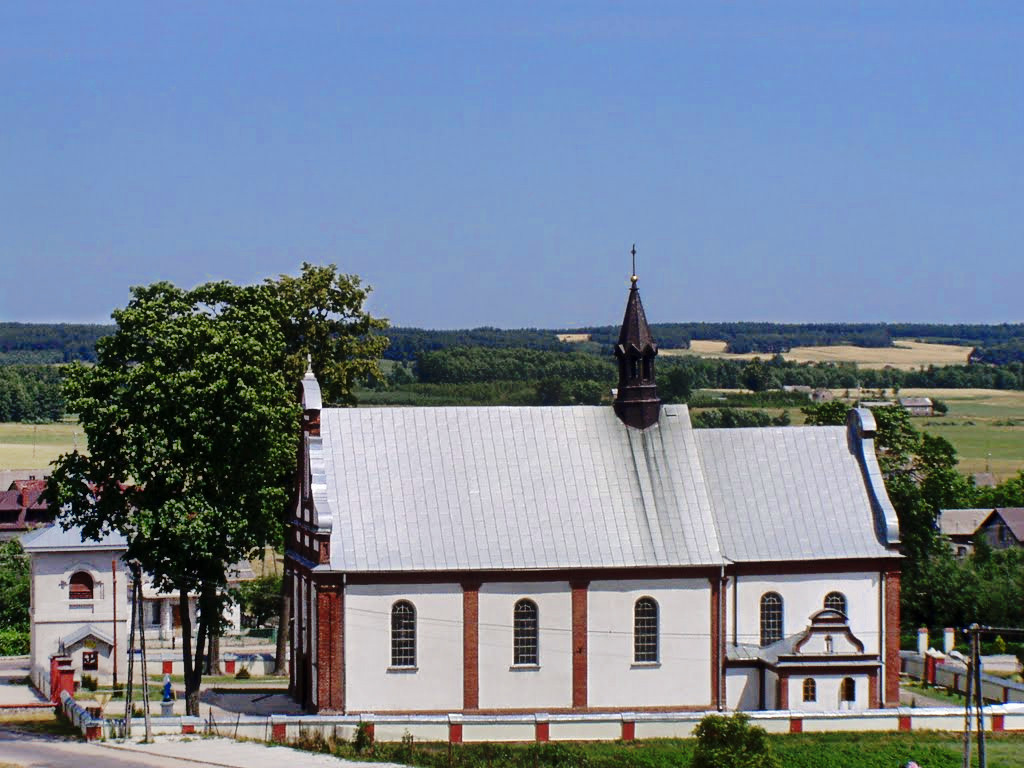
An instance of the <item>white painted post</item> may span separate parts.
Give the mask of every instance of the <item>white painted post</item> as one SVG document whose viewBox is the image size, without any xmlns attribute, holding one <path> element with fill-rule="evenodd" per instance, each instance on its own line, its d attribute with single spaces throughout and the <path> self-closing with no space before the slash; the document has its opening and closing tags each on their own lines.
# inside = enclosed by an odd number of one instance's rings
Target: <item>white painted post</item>
<svg viewBox="0 0 1024 768">
<path fill-rule="evenodd" d="M 947 655 L 955 648 L 955 629 L 947 626 L 944 630 L 944 651 Z"/>
<path fill-rule="evenodd" d="M 165 641 L 170 638 L 173 632 L 172 619 L 172 610 L 171 599 L 163 599 L 160 604 L 161 606 L 161 616 L 160 639 Z"/>
<path fill-rule="evenodd" d="M 925 656 L 929 647 L 929 633 L 927 627 L 922 627 L 918 629 L 918 654 L 921 656 Z"/>
</svg>

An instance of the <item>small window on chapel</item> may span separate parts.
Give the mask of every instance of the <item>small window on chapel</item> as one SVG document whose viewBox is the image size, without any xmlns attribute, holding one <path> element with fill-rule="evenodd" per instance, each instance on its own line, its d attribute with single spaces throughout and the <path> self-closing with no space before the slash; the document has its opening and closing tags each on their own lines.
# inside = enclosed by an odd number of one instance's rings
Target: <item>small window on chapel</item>
<svg viewBox="0 0 1024 768">
<path fill-rule="evenodd" d="M 847 615 L 847 601 L 844 594 L 837 592 L 831 592 L 826 597 L 824 601 L 824 608 L 838 611 L 844 615 Z"/>
<path fill-rule="evenodd" d="M 816 702 L 816 681 L 812 678 L 806 678 L 803 683 L 803 702 Z"/>
<path fill-rule="evenodd" d="M 856 684 L 854 678 L 844 678 L 841 684 L 841 701 L 846 702 L 854 702 L 856 699 Z"/>
<path fill-rule="evenodd" d="M 72 600 L 92 600 L 94 597 L 94 583 L 92 578 L 86 571 L 78 571 L 72 575 L 69 581 L 69 598 Z"/>
<path fill-rule="evenodd" d="M 403 600 L 395 603 L 392 608 L 391 617 L 391 667 L 416 667 L 416 622 L 415 609 L 410 602 Z"/>
</svg>

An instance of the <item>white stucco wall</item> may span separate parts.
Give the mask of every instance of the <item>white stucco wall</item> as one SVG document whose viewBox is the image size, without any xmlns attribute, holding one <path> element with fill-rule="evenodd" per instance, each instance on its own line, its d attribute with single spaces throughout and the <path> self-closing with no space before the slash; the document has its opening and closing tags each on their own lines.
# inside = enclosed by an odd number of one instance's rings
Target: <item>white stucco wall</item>
<svg viewBox="0 0 1024 768">
<path fill-rule="evenodd" d="M 572 631 L 571 592 L 568 582 L 545 583 L 494 583 L 481 585 L 479 596 L 479 704 L 481 708 L 520 708 L 525 709 L 566 708 L 572 706 Z M 513 612 L 515 603 L 525 597 L 537 603 L 539 628 L 538 639 L 539 663 L 536 667 L 518 668 L 513 665 Z"/>
<path fill-rule="evenodd" d="M 758 709 L 760 701 L 760 674 L 759 669 L 752 667 L 726 669 L 726 707 L 731 710 L 754 711 Z"/>
<path fill-rule="evenodd" d="M 459 584 L 418 585 L 348 585 L 344 594 L 345 704 L 348 711 L 437 710 L 457 711 L 462 709 L 463 683 L 462 589 Z M 416 609 L 416 667 L 412 669 L 391 669 L 391 607 L 397 600 L 408 600 Z"/>
<path fill-rule="evenodd" d="M 709 706 L 712 700 L 711 679 L 711 591 L 708 579 L 681 580 L 595 581 L 590 584 L 588 595 L 588 705 L 596 707 L 667 706 Z M 654 664 L 634 664 L 634 608 L 637 598 L 652 597 L 658 604 L 659 633 L 658 663 Z"/>
<path fill-rule="evenodd" d="M 727 617 L 726 631 L 728 642 L 750 643 L 757 644 L 760 639 L 760 599 L 767 592 L 776 592 L 782 596 L 784 633 L 787 637 L 803 631 L 810 625 L 810 615 L 822 609 L 825 596 L 834 591 L 843 593 L 847 600 L 847 612 L 851 631 L 864 645 L 864 653 L 879 653 L 879 574 L 875 572 L 852 573 L 825 573 L 809 575 L 767 575 L 734 577 L 728 588 L 726 613 Z"/>
<path fill-rule="evenodd" d="M 83 626 L 91 624 L 108 636 L 116 637 L 118 669 L 123 680 L 127 669 L 127 625 L 128 621 L 127 578 L 121 562 L 117 559 L 116 574 L 117 626 L 115 632 L 114 619 L 114 592 L 110 562 L 119 557 L 121 552 L 99 551 L 43 552 L 31 556 L 31 659 L 33 680 L 40 686 L 48 677 L 50 656 L 58 652 L 61 640 Z M 94 584 L 93 600 L 70 600 L 68 583 L 71 575 L 79 571 L 89 572 Z M 86 673 L 108 682 L 113 672 L 113 657 L 111 649 L 97 643 L 98 671 Z M 65 649 L 72 655 L 76 680 L 82 680 L 82 651 L 86 649 L 81 642 Z"/>
<path fill-rule="evenodd" d="M 843 710 L 861 710 L 869 708 L 869 681 L 867 675 L 816 675 L 790 677 L 788 685 L 789 709 L 795 711 L 817 712 Z M 855 680 L 855 700 L 851 702 L 840 702 L 840 682 L 848 676 Z M 803 702 L 803 689 L 804 681 L 808 676 L 816 681 L 816 700 L 812 702 Z"/>
</svg>

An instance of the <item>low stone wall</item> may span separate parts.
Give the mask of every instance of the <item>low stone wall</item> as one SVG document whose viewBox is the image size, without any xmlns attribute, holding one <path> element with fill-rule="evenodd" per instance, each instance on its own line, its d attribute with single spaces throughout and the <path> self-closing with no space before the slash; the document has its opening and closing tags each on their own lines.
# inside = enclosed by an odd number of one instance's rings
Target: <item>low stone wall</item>
<svg viewBox="0 0 1024 768">
<path fill-rule="evenodd" d="M 267 653 L 224 653 L 221 658 L 217 675 L 233 675 L 243 668 L 253 677 L 273 676 L 275 665 L 274 655 Z M 159 651 L 147 653 L 147 674 L 152 675 L 170 674 L 175 675 L 184 675 L 184 662 L 180 651 Z M 142 660 L 137 651 L 136 664 Z"/>
<path fill-rule="evenodd" d="M 655 738 L 689 738 L 705 713 L 623 713 L 605 714 L 467 715 L 456 714 L 420 715 L 309 715 L 256 717 L 241 715 L 221 720 L 185 717 L 151 717 L 154 734 L 207 733 L 228 737 L 285 743 L 318 734 L 324 738 L 351 740 L 360 724 L 366 724 L 377 741 L 398 742 L 408 734 L 417 741 L 461 743 L 629 740 Z M 902 708 L 847 712 L 803 713 L 785 711 L 749 713 L 752 722 L 773 733 L 896 731 L 931 730 L 958 732 L 963 728 L 963 710 L 958 708 Z M 66 694 L 62 698 L 63 709 L 89 740 L 122 733 L 122 720 L 100 720 L 89 709 Z M 1011 704 L 985 707 L 985 728 L 990 731 L 1024 731 L 1024 705 Z M 135 717 L 131 722 L 133 734 L 144 733 L 144 719 Z"/>
</svg>

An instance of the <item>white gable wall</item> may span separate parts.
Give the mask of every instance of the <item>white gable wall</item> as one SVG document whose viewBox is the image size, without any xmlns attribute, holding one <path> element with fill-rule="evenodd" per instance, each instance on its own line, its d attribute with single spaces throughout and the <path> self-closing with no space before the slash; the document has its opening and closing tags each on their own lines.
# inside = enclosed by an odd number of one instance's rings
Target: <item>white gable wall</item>
<svg viewBox="0 0 1024 768">
<path fill-rule="evenodd" d="M 796 675 L 790 676 L 788 685 L 789 709 L 796 711 L 818 712 L 850 709 L 859 710 L 870 708 L 868 674 L 848 675 L 815 675 L 807 676 Z M 847 677 L 852 677 L 855 682 L 855 698 L 853 702 L 840 702 L 840 691 L 842 680 Z M 804 680 L 809 677 L 816 681 L 816 701 L 804 702 L 803 697 Z"/>
<path fill-rule="evenodd" d="M 879 653 L 880 578 L 878 572 L 830 573 L 826 571 L 819 574 L 738 575 L 734 577 L 728 588 L 726 633 L 728 642 L 737 641 L 741 644 L 757 644 L 760 640 L 760 599 L 766 592 L 775 592 L 782 596 L 784 636 L 788 637 L 804 631 L 810 624 L 810 616 L 823 608 L 824 599 L 828 593 L 835 591 L 846 595 L 850 630 L 864 645 L 864 652 L 870 654 Z M 738 623 L 735 615 L 738 607 Z"/>
<path fill-rule="evenodd" d="M 461 711 L 463 699 L 463 598 L 461 585 L 455 584 L 377 585 L 350 585 L 346 587 L 344 605 L 345 704 L 347 711 L 393 711 L 438 710 Z M 391 669 L 391 608 L 397 600 L 409 600 L 416 610 L 416 669 Z"/>
<path fill-rule="evenodd" d="M 566 582 L 487 583 L 481 586 L 479 596 L 479 704 L 481 708 L 537 709 L 550 708 L 568 708 L 572 706 L 572 610 L 570 585 Z M 513 611 L 516 602 L 524 597 L 534 601 L 538 609 L 538 645 L 539 665 L 533 668 L 513 666 Z"/>
<path fill-rule="evenodd" d="M 639 581 L 595 581 L 590 584 L 588 596 L 588 704 L 594 707 L 705 706 L 712 700 L 711 681 L 711 589 L 707 578 Z M 659 632 L 659 658 L 656 664 L 634 664 L 634 609 L 636 600 L 645 596 L 653 598 L 658 604 Z"/>
</svg>

